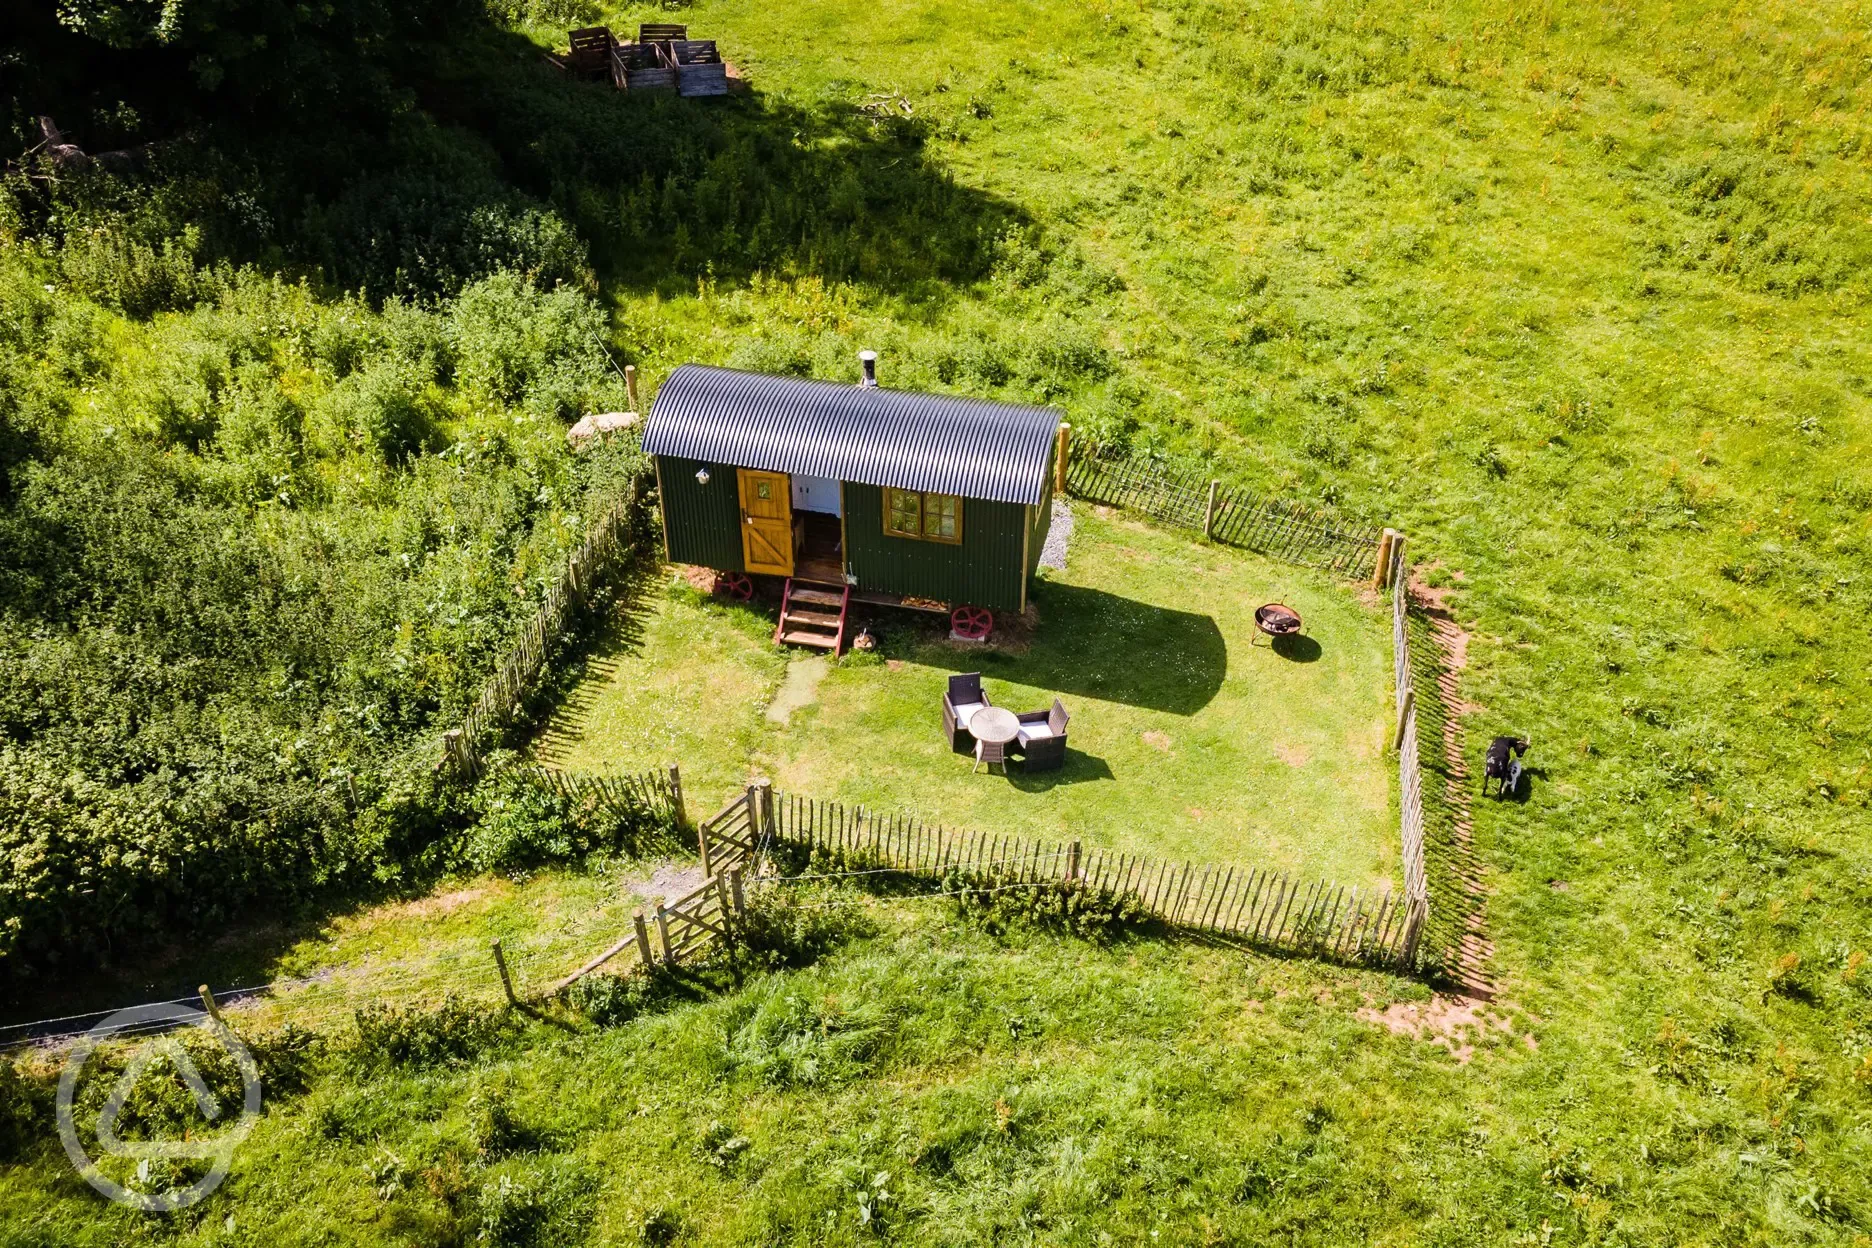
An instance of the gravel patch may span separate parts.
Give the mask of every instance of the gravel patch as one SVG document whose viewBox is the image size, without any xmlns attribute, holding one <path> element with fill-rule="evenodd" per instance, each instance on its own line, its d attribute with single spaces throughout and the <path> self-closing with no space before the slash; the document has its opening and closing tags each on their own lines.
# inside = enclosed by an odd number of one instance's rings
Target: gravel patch
<svg viewBox="0 0 1872 1248">
<path fill-rule="evenodd" d="M 1071 509 L 1064 500 L 1056 497 L 1052 502 L 1051 522 L 1039 561 L 1041 566 L 1060 571 L 1065 571 L 1068 546 L 1074 526 Z"/>
</svg>

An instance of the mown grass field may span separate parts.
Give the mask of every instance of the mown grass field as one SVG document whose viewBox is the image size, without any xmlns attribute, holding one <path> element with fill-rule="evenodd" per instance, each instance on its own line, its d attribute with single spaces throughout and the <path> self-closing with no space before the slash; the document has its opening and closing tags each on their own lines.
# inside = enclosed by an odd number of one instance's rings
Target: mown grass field
<svg viewBox="0 0 1872 1248">
<path fill-rule="evenodd" d="M 1531 800 L 1476 810 L 1500 1005 L 1535 1039 L 1486 1046 L 1468 1062 L 1355 1017 L 1408 987 L 1358 974 L 1174 946 L 984 945 L 979 934 L 919 923 L 752 991 L 577 1040 L 526 1032 L 496 1059 L 361 1082 L 335 1076 L 264 1124 L 229 1189 L 174 1235 L 183 1242 L 443 1242 L 442 1192 L 499 1191 L 499 1176 L 564 1194 L 569 1239 L 658 1239 L 668 1209 L 685 1242 L 953 1241 L 1368 1244 L 1859 1244 L 1872 1234 L 1872 921 L 1868 921 L 1868 522 L 1870 518 L 1866 15 L 1845 5 L 1184 4 L 710 3 L 686 11 L 760 86 L 738 109 L 748 143 L 709 184 L 722 201 L 757 192 L 760 143 L 843 161 L 848 177 L 820 208 L 859 233 L 884 212 L 876 186 L 925 172 L 954 180 L 943 226 L 836 264 L 805 247 L 762 275 L 680 249 L 640 192 L 608 187 L 578 203 L 586 237 L 619 240 L 601 264 L 619 348 L 653 380 L 688 358 L 846 377 L 859 346 L 881 350 L 885 383 L 1059 401 L 1077 425 L 1284 492 L 1373 511 L 1408 531 L 1468 633 L 1469 750 L 1500 730 L 1533 736 Z M 53 1152 L 0 1173 L 0 1235 L 15 1242 L 106 1241 L 144 1232 L 92 1199 Z M 465 1123 L 464 1097 L 501 1081 L 549 1144 L 482 1158 Z M 976 228 L 1007 240 L 978 280 L 917 260 Z M 412 1169 L 404 1197 L 372 1194 L 381 1149 Z M 914 155 L 859 139 L 916 126 Z M 786 1073 L 813 1057 L 838 1074 L 819 1087 Z M 699 213 L 680 239 L 721 232 Z M 619 28 L 662 11 L 612 11 Z"/>
<path fill-rule="evenodd" d="M 695 814 L 705 818 L 753 776 L 767 776 L 783 792 L 919 817 L 955 828 L 1206 862 L 1246 863 L 1366 887 L 1396 879 L 1398 846 L 1384 747 L 1390 678 L 1387 616 L 1336 579 L 1074 504 L 1076 520 L 1065 571 L 1049 571 L 1034 590 L 1038 624 L 984 650 L 951 644 L 943 624 L 901 611 L 873 615 L 881 649 L 831 665 L 805 651 L 776 658 L 771 641 L 772 604 L 749 607 L 701 601 L 680 577 L 650 598 L 626 628 L 643 639 L 628 649 L 601 642 L 592 678 L 574 689 L 537 748 L 542 757 L 565 769 L 643 771 L 679 759 Z M 991 774 L 951 750 L 940 729 L 940 700 L 949 676 L 981 670 L 990 701 L 1020 711 L 1046 709 L 1057 696 L 1071 713 L 1067 762 L 1058 772 Z M 1309 623 L 1307 640 L 1286 653 L 1254 642 L 1253 609 L 1277 598 L 1291 603 Z"/>
</svg>

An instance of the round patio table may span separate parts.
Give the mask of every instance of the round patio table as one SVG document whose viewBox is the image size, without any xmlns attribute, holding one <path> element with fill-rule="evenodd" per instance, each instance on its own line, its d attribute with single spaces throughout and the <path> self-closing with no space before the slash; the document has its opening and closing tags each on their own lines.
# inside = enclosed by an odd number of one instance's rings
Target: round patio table
<svg viewBox="0 0 1872 1248">
<path fill-rule="evenodd" d="M 1004 708 L 989 706 L 975 712 L 968 722 L 968 732 L 980 742 L 1004 745 L 1015 740 L 1019 731 L 1019 721 L 1015 713 Z"/>
<path fill-rule="evenodd" d="M 1007 759 L 1006 746 L 1018 737 L 1019 721 L 1014 712 L 1002 708 L 989 706 L 976 711 L 969 721 L 968 730 L 976 739 L 975 756 L 976 762 L 972 772 L 985 764 L 1001 763 L 1005 771 Z"/>
</svg>

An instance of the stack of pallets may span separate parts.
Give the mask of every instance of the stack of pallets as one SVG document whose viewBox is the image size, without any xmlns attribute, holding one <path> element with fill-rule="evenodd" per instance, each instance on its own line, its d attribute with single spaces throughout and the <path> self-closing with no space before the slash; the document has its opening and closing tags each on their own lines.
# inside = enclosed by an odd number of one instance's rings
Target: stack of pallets
<svg viewBox="0 0 1872 1248">
<path fill-rule="evenodd" d="M 669 23 L 643 23 L 634 42 L 616 40 L 608 27 L 591 27 L 570 32 L 570 53 L 562 65 L 576 77 L 602 80 L 608 77 L 616 89 L 634 91 L 674 91 L 685 97 L 725 95 L 729 91 L 730 71 L 713 40 L 689 40 L 686 25 Z"/>
</svg>

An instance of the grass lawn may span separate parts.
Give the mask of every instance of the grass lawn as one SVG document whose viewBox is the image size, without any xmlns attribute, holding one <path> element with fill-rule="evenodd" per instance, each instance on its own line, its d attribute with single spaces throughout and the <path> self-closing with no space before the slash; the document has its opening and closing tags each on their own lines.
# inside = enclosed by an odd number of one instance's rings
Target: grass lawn
<svg viewBox="0 0 1872 1248">
<path fill-rule="evenodd" d="M 740 991 L 665 1003 L 607 1026 L 561 1030 L 509 1016 L 513 1029 L 472 1044 L 458 1060 L 359 1069 L 339 1050 L 316 1062 L 308 1090 L 270 1089 L 266 1111 L 213 1200 L 161 1227 L 162 1242 L 304 1244 L 833 1244 L 912 1243 L 1036 1242 L 1023 1228 L 1057 1227 L 1059 1243 L 1101 1244 L 1086 1228 L 1106 1228 L 1114 1243 L 1261 1243 L 1297 1218 L 1325 1219 L 1342 1196 L 1331 1180 L 1359 1167 L 1386 1171 L 1384 1194 L 1359 1201 L 1359 1223 L 1378 1242 L 1408 1242 L 1417 1218 L 1462 1216 L 1449 1185 L 1472 1160 L 1460 1144 L 1476 1127 L 1452 1097 L 1468 1073 L 1441 1047 L 1391 1035 L 1370 1012 L 1429 995 L 1411 981 L 1183 942 L 1124 943 L 1109 949 L 1045 936 L 992 940 L 937 902 L 858 900 L 846 924 L 856 937 L 810 967 L 750 978 Z M 43 1164 L 0 1167 L 0 1241 L 113 1245 L 150 1238 L 148 1217 L 96 1200 L 50 1143 Z M 1516 1034 L 1481 1036 L 1479 1062 L 1512 1074 L 1536 1056 Z M 1373 1086 L 1401 1065 L 1426 1103 Z M 1537 1166 L 1543 1145 L 1519 1135 L 1505 1142 L 1522 1165 Z M 418 930 L 407 918 L 379 915 L 378 932 Z M 491 899 L 462 904 L 457 916 L 484 914 Z"/>
<path fill-rule="evenodd" d="M 1039 625 L 987 649 L 951 644 L 942 625 L 902 611 L 878 614 L 879 656 L 848 656 L 837 665 L 805 652 L 775 654 L 769 610 L 715 604 L 673 579 L 644 602 L 640 638 L 609 644 L 541 742 L 541 754 L 558 767 L 638 770 L 680 758 L 695 811 L 711 808 L 752 775 L 769 775 L 783 791 L 919 815 L 951 826 L 1109 846 L 1123 851 L 1272 866 L 1364 885 L 1395 877 L 1396 839 L 1383 741 L 1388 713 L 1389 637 L 1383 612 L 1361 603 L 1356 587 L 1079 505 L 1066 571 L 1047 573 L 1034 593 Z M 1059 696 L 1072 714 L 1067 764 L 1055 773 L 991 775 L 950 750 L 940 731 L 940 697 L 950 674 L 982 670 L 991 701 L 1021 711 L 1043 709 Z M 1288 653 L 1253 644 L 1253 608 L 1275 598 L 1293 604 L 1308 622 L 1308 637 Z"/>
</svg>

